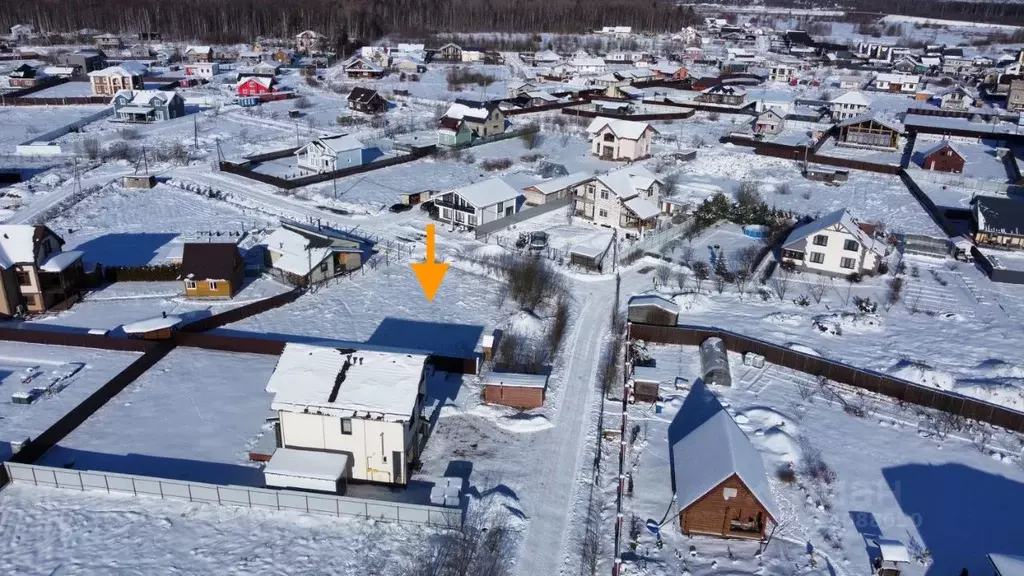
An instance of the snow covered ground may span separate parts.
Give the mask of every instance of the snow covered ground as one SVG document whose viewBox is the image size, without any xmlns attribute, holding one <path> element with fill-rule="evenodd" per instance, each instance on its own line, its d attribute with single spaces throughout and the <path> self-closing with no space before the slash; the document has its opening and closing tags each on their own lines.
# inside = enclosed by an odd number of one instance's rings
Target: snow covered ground
<svg viewBox="0 0 1024 576">
<path fill-rule="evenodd" d="M 816 387 L 810 377 L 771 365 L 760 370 L 742 365 L 736 355 L 732 356 L 733 388 L 713 387 L 727 409 L 761 453 L 774 498 L 782 514 L 776 540 L 794 543 L 784 551 L 768 552 L 759 560 L 753 557 L 754 547 L 699 537 L 687 538 L 679 533 L 677 512 L 671 505 L 668 427 L 687 392 L 664 387 L 665 411 L 657 414 L 650 405 L 631 405 L 630 420 L 639 430 L 628 459 L 634 480 L 633 496 L 625 498 L 627 525 L 631 516 L 663 522 L 664 550 L 657 550 L 648 531 L 642 530 L 638 549 L 646 561 L 646 569 L 630 561 L 629 572 L 643 574 L 712 574 L 731 565 L 765 565 L 759 573 L 804 573 L 862 574 L 870 570 L 869 558 L 877 551 L 870 542 L 877 537 L 899 539 L 909 546 L 913 558 L 929 556 L 930 561 L 909 563 L 903 570 L 912 575 L 988 570 L 985 553 L 1002 550 L 1017 550 L 1012 520 L 1023 510 L 1015 494 L 1021 490 L 1024 474 L 1019 462 L 1020 441 L 997 430 L 983 442 L 968 434 L 965 439 L 955 433 L 943 439 L 918 426 L 923 415 L 885 400 L 869 400 L 869 415 L 860 418 L 844 412 L 839 404 L 820 395 L 804 397 L 800 387 Z M 651 346 L 658 373 L 670 382 L 678 375 L 691 382 L 699 376 L 700 363 L 696 347 Z M 835 482 L 823 483 L 810 478 L 803 469 L 806 456 L 816 450 L 835 473 Z M 775 472 L 792 463 L 797 472 L 795 482 L 784 482 Z"/>
<path fill-rule="evenodd" d="M 9 459 L 11 452 L 10 443 L 35 438 L 99 388 L 138 357 L 135 353 L 0 341 L 0 462 Z M 16 404 L 11 401 L 12 394 L 28 391 L 33 388 L 44 388 L 48 390 L 30 404 Z"/>
<path fill-rule="evenodd" d="M 0 126 L 4 126 L 0 133 L 0 154 L 13 154 L 17 145 L 33 137 L 99 112 L 103 107 L 98 105 L 84 105 L 82 106 L 11 106 L 0 107 Z"/>
<path fill-rule="evenodd" d="M 248 460 L 248 451 L 268 429 L 264 428 L 272 397 L 264 389 L 277 362 L 276 356 L 229 353 L 189 348 L 177 348 L 110 401 L 45 455 L 39 464 L 137 474 L 209 483 L 263 486 L 261 468 Z"/>
<path fill-rule="evenodd" d="M 341 574 L 401 574 L 426 553 L 436 531 L 425 526 L 314 516 L 298 513 L 204 505 L 120 495 L 74 492 L 13 484 L 0 492 L 0 571 L 6 574 L 75 576 L 105 573 L 202 576 L 212 574 L 269 574 L 293 576 L 327 572 Z"/>
</svg>

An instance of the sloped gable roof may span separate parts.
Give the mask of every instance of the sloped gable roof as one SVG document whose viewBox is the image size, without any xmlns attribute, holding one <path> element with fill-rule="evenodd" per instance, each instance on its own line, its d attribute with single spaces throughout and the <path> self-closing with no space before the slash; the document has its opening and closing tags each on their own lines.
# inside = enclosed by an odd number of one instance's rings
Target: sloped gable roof
<svg viewBox="0 0 1024 576">
<path fill-rule="evenodd" d="M 862 229 L 845 208 L 843 208 L 795 228 L 785 240 L 782 247 L 788 247 L 810 236 L 833 226 L 838 225 L 851 234 L 864 246 L 877 253 L 881 254 L 871 237 Z"/>
<path fill-rule="evenodd" d="M 654 182 L 661 182 L 655 175 L 643 166 L 635 165 L 619 169 L 596 177 L 599 181 L 612 191 L 620 199 L 627 200 L 638 195 L 638 190 L 648 190 Z"/>
<path fill-rule="evenodd" d="M 588 134 L 597 135 L 603 128 L 608 127 L 616 137 L 632 140 L 638 140 L 644 133 L 648 129 L 658 133 L 651 125 L 645 122 L 639 122 L 624 120 L 596 117 L 590 124 L 587 129 Z"/>
<path fill-rule="evenodd" d="M 870 106 L 871 102 L 864 94 L 858 91 L 849 91 L 830 101 L 833 104 L 849 104 L 857 106 Z"/>
<path fill-rule="evenodd" d="M 945 148 L 949 148 L 959 157 L 966 160 L 966 156 L 959 150 L 954 143 L 948 140 L 943 140 L 938 142 L 937 142 L 922 151 L 922 154 L 925 158 Z"/>
<path fill-rule="evenodd" d="M 904 134 L 904 128 L 903 124 L 896 120 L 887 118 L 877 113 L 867 113 L 845 120 L 837 125 L 841 127 L 849 126 L 863 123 L 869 121 L 873 121 L 894 131 L 900 134 Z"/>
<path fill-rule="evenodd" d="M 697 382 L 692 388 L 669 428 L 669 438 L 673 460 L 673 481 L 679 509 L 684 510 L 732 476 L 737 476 L 766 510 L 773 520 L 778 521 L 780 514 L 775 503 L 760 454 L 712 392 L 701 382 Z"/>
<path fill-rule="evenodd" d="M 515 189 L 499 178 L 492 178 L 453 190 L 453 192 L 475 207 L 481 208 L 493 205 L 498 203 L 517 199 L 520 195 L 519 191 Z"/>
</svg>

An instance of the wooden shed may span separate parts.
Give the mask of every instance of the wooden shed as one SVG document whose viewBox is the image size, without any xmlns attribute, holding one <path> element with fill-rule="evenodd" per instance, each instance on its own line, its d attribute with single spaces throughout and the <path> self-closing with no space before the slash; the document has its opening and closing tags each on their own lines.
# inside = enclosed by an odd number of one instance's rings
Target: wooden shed
<svg viewBox="0 0 1024 576">
<path fill-rule="evenodd" d="M 633 323 L 669 326 L 675 326 L 678 321 L 679 307 L 672 301 L 657 295 L 643 295 L 631 297 L 628 304 L 628 321 Z"/>
<path fill-rule="evenodd" d="M 530 409 L 542 406 L 545 398 L 547 381 L 547 376 L 543 375 L 512 373 L 492 372 L 484 378 L 484 401 L 489 403 L 498 404 L 523 409 Z"/>
<path fill-rule="evenodd" d="M 130 338 L 149 340 L 165 340 L 171 338 L 172 334 L 182 322 L 181 316 L 163 314 L 162 316 L 143 320 L 123 325 L 120 329 Z"/>
<path fill-rule="evenodd" d="M 764 537 L 770 524 L 776 523 L 779 516 L 760 454 L 715 396 L 704 384 L 697 381 L 668 429 L 674 489 L 679 509 L 680 530 L 686 535 L 701 534 L 731 538 L 760 539 Z"/>
<path fill-rule="evenodd" d="M 648 366 L 635 366 L 633 373 L 633 397 L 634 401 L 647 402 L 656 402 L 659 396 L 660 382 L 658 371 L 656 368 Z"/>
<path fill-rule="evenodd" d="M 947 140 L 939 142 L 922 151 L 921 154 L 921 167 L 927 170 L 951 173 L 962 173 L 964 169 L 966 161 L 964 156 L 953 143 Z"/>
</svg>

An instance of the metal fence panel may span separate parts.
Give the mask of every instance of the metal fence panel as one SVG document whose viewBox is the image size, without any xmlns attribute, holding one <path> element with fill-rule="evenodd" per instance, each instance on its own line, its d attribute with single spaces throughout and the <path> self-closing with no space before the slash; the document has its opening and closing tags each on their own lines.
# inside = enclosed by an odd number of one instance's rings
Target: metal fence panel
<svg viewBox="0 0 1024 576">
<path fill-rule="evenodd" d="M 224 503 L 249 506 L 249 492 L 245 487 L 221 486 L 217 488 L 221 502 Z"/>
<path fill-rule="evenodd" d="M 174 498 L 187 500 L 191 501 L 192 498 L 189 484 L 184 482 L 168 481 L 162 482 L 163 498 Z"/>
<path fill-rule="evenodd" d="M 136 494 L 136 493 L 132 479 L 120 476 L 107 475 L 107 487 L 110 492 L 119 492 L 132 494 Z"/>
<path fill-rule="evenodd" d="M 190 493 L 193 501 L 207 502 L 220 503 L 218 491 L 216 486 L 191 484 L 190 487 Z"/>
<path fill-rule="evenodd" d="M 108 491 L 105 475 L 100 473 L 86 472 L 78 472 L 83 490 L 96 491 Z"/>
<path fill-rule="evenodd" d="M 249 489 L 250 505 L 253 507 L 257 507 L 277 509 L 279 508 L 278 501 L 278 492 L 270 490 Z"/>
<path fill-rule="evenodd" d="M 394 504 L 386 504 L 366 503 L 366 509 L 368 517 L 375 518 L 395 520 L 399 520 L 397 508 Z"/>
<path fill-rule="evenodd" d="M 135 491 L 138 494 L 157 496 L 162 496 L 162 490 L 160 481 L 155 479 L 153 480 L 138 478 L 133 479 Z"/>
<path fill-rule="evenodd" d="M 407 508 L 398 508 L 398 516 L 400 521 L 404 522 L 429 523 L 430 520 L 429 509 Z"/>
<path fill-rule="evenodd" d="M 367 507 L 365 502 L 346 498 L 340 499 L 338 504 L 339 510 L 339 514 L 344 515 L 348 515 L 364 517 L 368 515 Z"/>
<path fill-rule="evenodd" d="M 282 491 L 278 496 L 279 505 L 281 509 L 299 510 L 304 512 L 309 510 L 305 494 L 291 493 Z"/>
<path fill-rule="evenodd" d="M 338 503 L 337 498 L 327 496 L 321 497 L 310 495 L 305 498 L 307 498 L 308 508 L 310 512 L 324 513 L 336 516 L 339 515 L 338 510 Z"/>
</svg>

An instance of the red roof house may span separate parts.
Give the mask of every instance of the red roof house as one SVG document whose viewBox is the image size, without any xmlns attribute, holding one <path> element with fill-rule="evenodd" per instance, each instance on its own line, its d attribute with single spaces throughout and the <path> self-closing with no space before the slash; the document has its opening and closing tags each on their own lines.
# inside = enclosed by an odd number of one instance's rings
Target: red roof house
<svg viewBox="0 0 1024 576">
<path fill-rule="evenodd" d="M 276 82 L 274 78 L 253 76 L 240 79 L 236 85 L 238 96 L 255 96 L 273 93 L 275 90 Z"/>
</svg>

